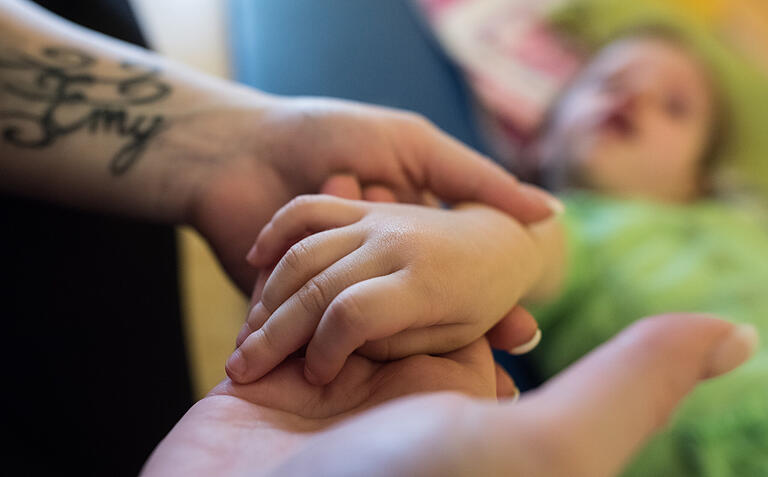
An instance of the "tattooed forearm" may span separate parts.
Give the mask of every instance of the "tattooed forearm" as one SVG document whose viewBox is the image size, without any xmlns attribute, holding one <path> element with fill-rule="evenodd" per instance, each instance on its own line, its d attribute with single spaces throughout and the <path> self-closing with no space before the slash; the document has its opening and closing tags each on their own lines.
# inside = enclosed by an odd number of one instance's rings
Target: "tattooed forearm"
<svg viewBox="0 0 768 477">
<path fill-rule="evenodd" d="M 158 72 L 127 63 L 120 65 L 122 77 L 111 77 L 95 74 L 96 59 L 80 51 L 62 47 L 44 48 L 36 58 L 19 52 L 0 51 L 0 91 L 8 97 L 14 99 L 14 107 L 0 105 L 0 133 L 4 141 L 17 147 L 41 149 L 53 146 L 60 138 L 80 132 L 91 134 L 114 134 L 124 142 L 110 159 L 109 169 L 112 174 L 118 176 L 128 171 L 140 158 L 149 143 L 166 125 L 166 117 L 158 114 L 141 114 L 134 111 L 137 107 L 161 101 L 171 93 L 171 86 L 158 79 Z"/>
</svg>

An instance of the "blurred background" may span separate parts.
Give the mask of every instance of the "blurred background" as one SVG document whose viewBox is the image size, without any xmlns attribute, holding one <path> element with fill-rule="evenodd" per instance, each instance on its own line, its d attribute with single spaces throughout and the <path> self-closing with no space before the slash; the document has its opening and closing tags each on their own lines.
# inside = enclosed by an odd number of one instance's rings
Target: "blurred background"
<svg viewBox="0 0 768 477">
<path fill-rule="evenodd" d="M 517 174 L 560 192 L 568 203 L 570 271 L 561 297 L 535 310 L 544 331 L 544 341 L 532 358 L 512 361 L 504 352 L 496 356 L 514 371 L 521 389 L 531 388 L 642 315 L 673 310 L 716 312 L 734 320 L 753 322 L 768 337 L 768 223 L 765 205 L 768 192 L 768 4 L 763 0 L 431 0 L 92 0 L 80 2 L 40 0 L 41 5 L 61 13 L 81 6 L 80 23 L 141 44 L 142 37 L 157 52 L 210 74 L 232 79 L 274 94 L 330 96 L 414 110 Z M 75 410 L 66 425 L 50 430 L 59 459 L 91 460 L 98 476 L 118 458 L 126 464 L 112 475 L 134 475 L 149 452 L 185 409 L 224 377 L 224 364 L 246 314 L 247 301 L 226 278 L 203 240 L 192 230 L 159 231 L 144 241 L 129 240 L 93 259 L 100 243 L 114 244 L 117 239 L 88 229 L 93 217 L 81 220 L 56 211 L 61 228 L 84 231 L 69 242 L 61 238 L 60 251 L 43 248 L 66 264 L 45 266 L 93 275 L 92 306 L 84 309 L 64 280 L 50 292 L 69 296 L 72 310 L 58 309 L 59 316 L 96 315 L 117 301 L 130 280 L 114 285 L 107 269 L 95 273 L 81 264 L 88 260 L 112 265 L 146 281 L 138 304 L 119 306 L 117 330 L 130 329 L 116 365 L 89 371 L 103 337 L 99 332 L 60 322 L 66 333 L 85 335 L 84 344 L 55 341 L 60 358 L 42 364 L 63 390 L 76 379 L 104 392 L 83 405 L 83 396 L 59 396 L 54 405 Z M 767 476 L 768 467 L 768 358 L 764 350 L 744 371 L 695 395 L 668 433 L 655 441 L 630 471 L 631 475 Z M 706 192 L 658 204 L 635 200 L 680 192 L 657 187 L 670 179 L 666 163 L 652 161 L 671 152 L 677 123 L 703 124 L 705 149 L 718 152 Z M 180 315 L 184 341 L 167 341 L 178 334 L 179 323 L 164 324 L 163 315 Z M 72 428 L 88 429 L 89 440 L 65 442 Z M 179 288 L 180 302 L 160 303 L 173 287 Z M 153 262 L 162 273 L 147 278 L 144 262 Z M 677 84 L 677 68 L 692 75 L 690 83 Z M 69 346 L 80 346 L 82 357 L 68 362 Z M 564 183 L 580 186 L 591 195 L 572 195 Z M 646 141 L 654 147 L 644 156 L 632 152 Z M 156 389 L 165 395 L 130 394 L 137 389 Z M 702 87 L 701 110 L 689 93 Z M 653 144 L 651 130 L 672 134 Z M 627 168 L 613 168 L 620 156 L 628 158 Z M 40 336 L 35 323 L 21 335 Z M 26 288 L 35 289 L 40 283 L 30 274 Z M 657 34 L 665 39 L 663 44 L 643 41 Z M 152 246 L 165 231 L 162 249 Z M 594 129 L 568 129 L 569 122 Z M 36 250 L 21 240 L 18 250 Z M 596 107 L 596 119 L 582 112 Z M 35 382 L 46 394 L 50 384 Z M 18 259 L 28 264 L 40 256 Z M 49 237 L 43 228 L 33 236 Z M 51 463 L 26 459 L 43 467 Z M 116 263 L 115 252 L 126 258 Z M 37 409 L 51 409 L 47 401 Z"/>
<path fill-rule="evenodd" d="M 209 0 L 130 0 L 150 47 L 165 55 L 216 76 L 232 78 L 279 94 L 318 94 L 349 98 L 418 110 L 466 142 L 497 157 L 514 156 L 524 138 L 538 127 L 547 109 L 578 68 L 587 51 L 619 32 L 641 23 L 671 23 L 686 31 L 695 30 L 704 48 L 720 62 L 716 67 L 736 111 L 730 131 L 737 131 L 730 154 L 750 186 L 764 187 L 768 182 L 768 123 L 765 78 L 768 73 L 768 6 L 760 0 L 673 0 L 629 5 L 625 2 L 588 0 L 544 0 L 419 1 L 415 8 L 406 1 L 381 2 L 342 0 L 329 1 Z M 245 300 L 229 283 L 195 232 L 183 229 L 178 233 L 182 263 L 181 283 L 188 344 L 196 393 L 201 396 L 224 376 L 222 366 L 245 311 Z M 484 76 L 484 88 L 471 76 L 469 83 L 476 86 L 470 95 L 465 84 L 456 79 L 467 71 Z M 423 65 L 445 60 L 437 74 Z M 477 115 L 477 104 L 486 105 L 490 115 Z M 466 118 L 485 118 L 485 130 Z M 421 6 L 431 24 L 414 13 Z M 408 83 L 402 80 L 402 70 L 410 70 Z M 420 50 L 441 48 L 440 54 Z"/>
<path fill-rule="evenodd" d="M 191 66 L 277 94 L 330 96 L 408 109 L 422 113 L 446 131 L 523 177 L 561 193 L 569 208 L 566 218 L 570 270 L 560 297 L 534 309 L 546 337 L 534 356 L 520 360 L 497 353 L 524 391 L 550 377 L 639 317 L 674 310 L 712 312 L 733 320 L 751 322 L 767 334 L 768 224 L 765 204 L 768 191 L 768 4 L 761 0 L 455 0 L 166 0 L 131 0 L 151 47 Z M 764 348 L 746 369 L 693 395 L 666 433 L 654 440 L 627 471 L 627 475 L 768 476 L 768 359 Z M 224 277 L 202 241 L 193 231 L 180 230 L 181 296 L 193 382 L 199 397 L 224 376 L 222 367 L 245 312 L 245 302 Z M 697 163 L 694 185 L 689 188 L 674 168 L 688 156 Z M 684 147 L 696 123 L 704 132 L 694 153 Z M 588 195 L 569 195 L 578 188 Z"/>
</svg>

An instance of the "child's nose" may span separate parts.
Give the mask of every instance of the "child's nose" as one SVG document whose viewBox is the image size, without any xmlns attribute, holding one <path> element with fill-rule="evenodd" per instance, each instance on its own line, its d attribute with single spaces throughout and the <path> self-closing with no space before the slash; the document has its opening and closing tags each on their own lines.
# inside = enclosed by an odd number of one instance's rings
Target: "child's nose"
<svg viewBox="0 0 768 477">
<path fill-rule="evenodd" d="M 613 112 L 625 116 L 633 115 L 642 100 L 642 95 L 630 90 L 626 90 L 616 95 Z"/>
</svg>

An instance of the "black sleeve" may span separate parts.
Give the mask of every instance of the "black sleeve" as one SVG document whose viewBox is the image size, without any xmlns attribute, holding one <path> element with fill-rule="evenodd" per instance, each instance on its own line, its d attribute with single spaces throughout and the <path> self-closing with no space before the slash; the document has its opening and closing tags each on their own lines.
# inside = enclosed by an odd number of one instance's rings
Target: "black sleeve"
<svg viewBox="0 0 768 477">
<path fill-rule="evenodd" d="M 147 224 L 57 207 L 22 199 L 0 196 L 0 263 L 4 285 L 0 289 L 0 312 L 5 326 L 0 343 L 4 382 L 3 426 L 6 437 L 4 468 L 21 470 L 20 475 L 136 475 L 152 449 L 191 405 L 192 397 L 179 308 L 175 233 L 171 227 Z M 145 44 L 127 1 L 112 0 L 47 0 L 38 2 L 58 14 L 96 30 L 140 45 Z"/>
</svg>

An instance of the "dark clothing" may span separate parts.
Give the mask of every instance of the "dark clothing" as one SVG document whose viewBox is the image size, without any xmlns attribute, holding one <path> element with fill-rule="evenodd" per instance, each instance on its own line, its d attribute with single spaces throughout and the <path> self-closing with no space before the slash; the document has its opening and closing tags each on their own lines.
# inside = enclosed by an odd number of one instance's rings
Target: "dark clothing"
<svg viewBox="0 0 768 477">
<path fill-rule="evenodd" d="M 183 337 L 178 295 L 176 242 L 173 227 L 146 224 L 24 200 L 0 196 L 0 262 L 5 285 L 0 288 L 1 309 L 5 325 L 1 340 L 3 375 L 11 380 L 4 385 L 3 430 L 8 439 L 4 449 L 4 465 L 17 470 L 18 475 L 136 475 L 151 451 L 190 406 L 193 400 Z M 139 45 L 145 44 L 127 2 L 118 0 L 38 1 L 45 7 L 82 25 Z"/>
</svg>

